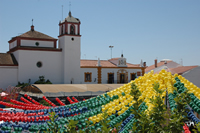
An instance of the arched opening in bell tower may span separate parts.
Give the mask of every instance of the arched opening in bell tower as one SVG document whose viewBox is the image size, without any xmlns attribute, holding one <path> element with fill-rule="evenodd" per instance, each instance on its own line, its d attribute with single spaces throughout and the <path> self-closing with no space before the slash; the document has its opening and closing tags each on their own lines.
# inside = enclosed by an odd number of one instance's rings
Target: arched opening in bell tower
<svg viewBox="0 0 200 133">
<path fill-rule="evenodd" d="M 71 25 L 70 28 L 70 34 L 75 35 L 75 29 L 74 25 Z"/>
</svg>

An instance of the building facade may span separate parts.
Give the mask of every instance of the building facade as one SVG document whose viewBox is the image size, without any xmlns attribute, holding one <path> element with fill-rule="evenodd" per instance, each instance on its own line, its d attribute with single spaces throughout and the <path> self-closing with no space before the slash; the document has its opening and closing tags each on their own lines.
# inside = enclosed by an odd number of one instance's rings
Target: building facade
<svg viewBox="0 0 200 133">
<path fill-rule="evenodd" d="M 59 23 L 59 34 L 58 39 L 54 38 L 42 33 L 35 30 L 32 24 L 30 31 L 18 36 L 12 38 L 9 42 L 9 51 L 6 53 L 0 53 L 0 88 L 5 88 L 10 85 L 14 86 L 18 84 L 18 82 L 30 83 L 32 84 L 38 80 L 39 76 L 45 76 L 45 79 L 49 79 L 53 84 L 93 84 L 122 83 L 126 83 L 138 76 L 143 75 L 145 67 L 140 64 L 131 64 L 126 62 L 126 58 L 124 58 L 122 54 L 120 58 L 113 58 L 109 60 L 80 60 L 80 49 L 81 43 L 80 26 L 81 22 L 78 18 L 74 18 L 69 11 L 69 15 L 63 21 Z M 58 48 L 57 45 L 57 40 L 58 42 Z"/>
</svg>

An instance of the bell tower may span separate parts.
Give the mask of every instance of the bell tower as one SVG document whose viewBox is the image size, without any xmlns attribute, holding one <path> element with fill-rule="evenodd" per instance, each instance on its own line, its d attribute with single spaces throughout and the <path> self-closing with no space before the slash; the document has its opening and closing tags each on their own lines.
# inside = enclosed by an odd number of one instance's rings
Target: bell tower
<svg viewBox="0 0 200 133">
<path fill-rule="evenodd" d="M 59 27 L 59 36 L 66 35 L 80 35 L 80 20 L 78 18 L 74 18 L 71 13 L 71 11 L 69 11 L 68 17 L 63 20 L 62 23 L 60 20 Z"/>
<path fill-rule="evenodd" d="M 66 84 L 80 84 L 80 46 L 81 40 L 80 29 L 80 25 L 81 23 L 79 19 L 73 17 L 71 11 L 69 11 L 68 17 L 66 17 L 63 21 L 59 22 L 59 37 L 58 35 L 59 41 L 59 48 L 63 49 L 62 50 L 63 69 L 63 83 Z"/>
</svg>

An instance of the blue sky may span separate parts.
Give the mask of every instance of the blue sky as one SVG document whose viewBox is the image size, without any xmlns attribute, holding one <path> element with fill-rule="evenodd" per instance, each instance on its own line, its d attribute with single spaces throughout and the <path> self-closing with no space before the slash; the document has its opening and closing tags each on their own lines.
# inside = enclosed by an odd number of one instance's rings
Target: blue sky
<svg viewBox="0 0 200 133">
<path fill-rule="evenodd" d="M 200 65 L 200 0 L 71 0 L 71 6 L 72 16 L 80 19 L 81 23 L 81 59 L 96 59 L 98 58 L 106 60 L 111 57 L 111 52 L 108 45 L 113 45 L 112 53 L 112 57 L 120 57 L 122 51 L 128 62 L 135 64 L 140 64 L 141 59 L 146 62 L 148 66 L 153 64 L 156 57 L 159 61 L 162 59 L 171 59 L 179 63 L 182 58 L 183 62 L 183 65 Z M 4 53 L 8 51 L 8 41 L 13 37 L 29 31 L 32 23 L 31 19 L 34 19 L 35 30 L 46 34 L 53 37 L 57 38 L 59 32 L 58 24 L 62 17 L 62 4 L 63 6 L 63 19 L 68 16 L 69 8 L 69 0 L 0 0 L 0 53 Z"/>
</svg>

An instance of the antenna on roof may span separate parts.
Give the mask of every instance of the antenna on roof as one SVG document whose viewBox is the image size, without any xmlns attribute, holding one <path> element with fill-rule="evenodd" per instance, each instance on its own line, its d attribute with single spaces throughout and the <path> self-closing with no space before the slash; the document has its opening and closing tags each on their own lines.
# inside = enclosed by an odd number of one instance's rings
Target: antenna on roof
<svg viewBox="0 0 200 133">
<path fill-rule="evenodd" d="M 33 18 L 32 20 L 32 26 L 33 24 Z"/>
<path fill-rule="evenodd" d="M 34 31 L 33 20 L 32 18 L 32 22 L 31 31 Z"/>
<path fill-rule="evenodd" d="M 62 7 L 62 17 L 61 22 L 63 19 L 63 4 Z"/>
<path fill-rule="evenodd" d="M 71 11 L 71 1 L 69 1 L 69 11 Z"/>
<path fill-rule="evenodd" d="M 183 61 L 181 57 L 180 65 L 183 66 Z"/>
<path fill-rule="evenodd" d="M 69 16 L 71 19 L 71 0 L 69 3 Z"/>
</svg>

